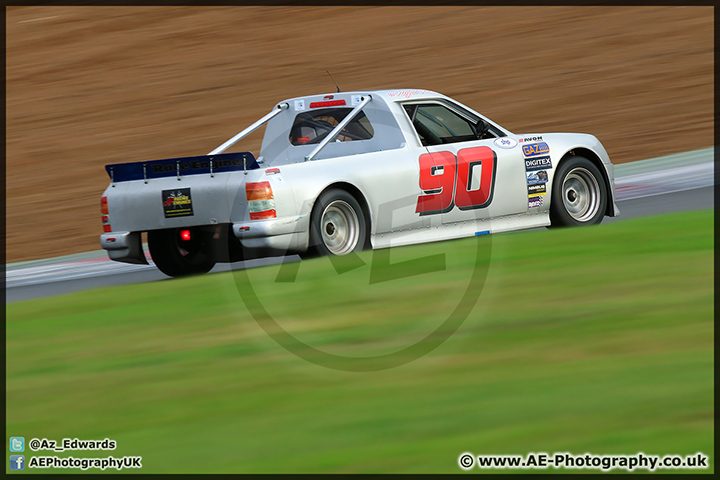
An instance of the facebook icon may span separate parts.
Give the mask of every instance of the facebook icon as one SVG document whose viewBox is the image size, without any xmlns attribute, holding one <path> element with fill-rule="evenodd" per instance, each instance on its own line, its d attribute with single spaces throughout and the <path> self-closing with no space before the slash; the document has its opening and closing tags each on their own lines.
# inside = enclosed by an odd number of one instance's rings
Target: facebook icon
<svg viewBox="0 0 720 480">
<path fill-rule="evenodd" d="M 11 455 L 10 458 L 10 469 L 13 470 L 23 470 L 24 468 L 24 455 Z"/>
</svg>

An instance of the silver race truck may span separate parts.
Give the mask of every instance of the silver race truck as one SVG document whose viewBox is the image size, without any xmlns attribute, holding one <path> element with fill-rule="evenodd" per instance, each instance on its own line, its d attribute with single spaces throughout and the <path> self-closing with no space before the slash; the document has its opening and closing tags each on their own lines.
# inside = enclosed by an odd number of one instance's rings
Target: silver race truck
<svg viewBox="0 0 720 480">
<path fill-rule="evenodd" d="M 106 165 L 111 182 L 101 197 L 103 232 L 100 243 L 114 261 L 146 264 L 141 233 L 147 232 L 148 249 L 156 266 L 169 277 L 208 272 L 217 262 L 232 262 L 250 258 L 298 253 L 302 256 L 342 255 L 368 248 L 382 248 L 544 226 L 574 226 L 600 223 L 605 215 L 616 216 L 613 165 L 598 138 L 588 134 L 566 133 L 514 134 L 453 99 L 432 91 L 411 89 L 338 93 L 294 98 L 278 103 L 271 112 L 206 155 Z M 223 153 L 231 146 L 265 124 L 265 132 L 258 158 L 250 152 Z"/>
</svg>

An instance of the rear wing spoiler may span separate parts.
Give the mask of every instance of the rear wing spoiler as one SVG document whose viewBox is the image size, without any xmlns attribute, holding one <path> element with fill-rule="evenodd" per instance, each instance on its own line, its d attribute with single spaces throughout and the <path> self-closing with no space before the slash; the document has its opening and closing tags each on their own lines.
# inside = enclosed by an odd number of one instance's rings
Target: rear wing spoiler
<svg viewBox="0 0 720 480">
<path fill-rule="evenodd" d="M 121 163 L 105 165 L 105 168 L 113 184 L 119 182 L 142 180 L 146 183 L 150 179 L 169 177 L 175 177 L 180 178 L 187 175 L 208 174 L 212 176 L 217 173 L 223 173 L 237 171 L 245 171 L 260 168 L 252 152 L 239 152 L 235 153 L 195 156 L 165 159 L 142 162 Z"/>
<path fill-rule="evenodd" d="M 282 111 L 289 108 L 288 103 L 281 103 L 268 114 L 212 151 L 208 155 L 189 157 L 184 157 L 141 162 L 110 164 L 105 167 L 113 185 L 118 182 L 131 181 L 143 179 L 146 184 L 149 179 L 176 176 L 179 180 L 183 175 L 208 174 L 222 173 L 241 170 L 245 171 L 260 168 L 254 156 L 251 152 L 223 154 L 222 152 L 267 122 Z"/>
</svg>

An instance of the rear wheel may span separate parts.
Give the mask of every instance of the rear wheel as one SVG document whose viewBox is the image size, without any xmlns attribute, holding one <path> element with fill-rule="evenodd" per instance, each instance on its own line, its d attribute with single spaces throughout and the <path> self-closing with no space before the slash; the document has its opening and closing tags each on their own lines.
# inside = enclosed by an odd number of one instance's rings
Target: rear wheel
<svg viewBox="0 0 720 480">
<path fill-rule="evenodd" d="M 151 256 L 158 269 L 168 276 L 175 277 L 206 273 L 212 269 L 215 264 L 215 256 L 213 252 L 213 240 L 212 235 L 199 229 L 187 228 L 176 228 L 174 229 L 157 230 L 148 232 L 148 245 Z"/>
<path fill-rule="evenodd" d="M 549 211 L 552 226 L 571 226 L 599 224 L 603 219 L 607 206 L 607 193 L 601 172 L 591 161 L 583 157 L 575 156 L 568 159 L 560 165 L 553 181 L 552 199 Z"/>
<path fill-rule="evenodd" d="M 362 250 L 367 242 L 367 228 L 362 209 L 357 200 L 350 194 L 343 190 L 330 190 L 322 195 L 316 203 L 311 219 L 309 245 L 308 251 L 300 256 L 307 258 L 322 255 L 343 255 Z"/>
</svg>

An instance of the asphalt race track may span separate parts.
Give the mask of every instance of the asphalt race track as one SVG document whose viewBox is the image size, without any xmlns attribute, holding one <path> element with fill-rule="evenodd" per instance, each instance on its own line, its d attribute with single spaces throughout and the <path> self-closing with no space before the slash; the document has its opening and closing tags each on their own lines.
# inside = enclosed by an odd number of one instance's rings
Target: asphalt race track
<svg viewBox="0 0 720 480">
<path fill-rule="evenodd" d="M 714 148 L 709 148 L 687 153 L 618 165 L 615 170 L 617 203 L 622 215 L 614 218 L 606 217 L 603 222 L 621 221 L 646 216 L 703 209 L 714 208 Z M 6 303 L 69 293 L 87 289 L 171 279 L 160 272 L 152 265 L 129 265 L 108 260 L 103 250 L 76 255 L 7 265 L 6 280 Z M 272 258 L 247 262 L 251 267 L 281 262 L 283 258 Z M 231 264 L 219 264 L 210 273 L 231 271 Z"/>
</svg>

